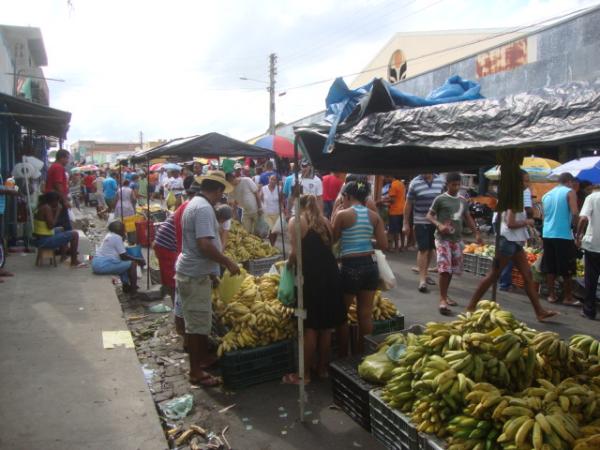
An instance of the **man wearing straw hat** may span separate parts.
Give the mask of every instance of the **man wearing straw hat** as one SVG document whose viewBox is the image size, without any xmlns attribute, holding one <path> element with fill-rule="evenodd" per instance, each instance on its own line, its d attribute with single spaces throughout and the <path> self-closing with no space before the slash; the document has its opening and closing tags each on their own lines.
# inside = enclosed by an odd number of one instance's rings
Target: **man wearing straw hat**
<svg viewBox="0 0 600 450">
<path fill-rule="evenodd" d="M 212 280 L 220 275 L 220 266 L 227 268 L 234 275 L 241 271 L 236 263 L 223 254 L 219 232 L 219 227 L 214 208 L 225 192 L 232 192 L 233 186 L 226 179 L 222 171 L 209 171 L 205 176 L 197 177 L 196 181 L 200 184 L 200 191 L 188 204 L 182 216 L 182 251 L 176 263 L 176 290 L 181 300 L 187 338 L 187 348 L 190 358 L 190 366 L 189 379 L 192 384 L 207 386 L 216 386 L 220 381 L 204 370 L 214 362 L 208 354 L 208 338 L 212 324 L 212 305 L 211 298 Z"/>
</svg>

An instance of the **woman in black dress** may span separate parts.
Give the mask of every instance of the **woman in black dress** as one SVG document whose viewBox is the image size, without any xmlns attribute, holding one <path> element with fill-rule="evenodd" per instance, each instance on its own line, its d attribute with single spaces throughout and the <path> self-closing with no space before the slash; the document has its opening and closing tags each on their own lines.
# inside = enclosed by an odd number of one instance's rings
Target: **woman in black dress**
<svg viewBox="0 0 600 450">
<path fill-rule="evenodd" d="M 318 377 L 326 377 L 330 353 L 332 329 L 344 323 L 346 316 L 346 310 L 343 301 L 339 269 L 335 258 L 332 252 L 333 236 L 331 225 L 321 212 L 314 195 L 303 195 L 300 200 L 300 226 L 302 238 L 302 261 L 304 282 L 303 286 L 304 304 L 307 313 L 307 317 L 304 322 L 305 327 L 304 336 L 305 383 L 309 383 L 311 378 L 310 371 L 316 353 L 318 353 L 317 372 Z M 291 250 L 287 265 L 294 266 L 296 261 L 296 225 L 297 215 L 289 221 L 288 228 L 291 245 Z M 294 373 L 285 376 L 283 382 L 291 384 L 297 384 L 299 380 L 298 374 Z"/>
</svg>

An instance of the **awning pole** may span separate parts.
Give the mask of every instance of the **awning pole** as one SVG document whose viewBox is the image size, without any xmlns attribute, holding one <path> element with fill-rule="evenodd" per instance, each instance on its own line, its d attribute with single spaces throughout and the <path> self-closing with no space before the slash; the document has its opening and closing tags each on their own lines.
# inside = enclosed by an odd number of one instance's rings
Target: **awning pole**
<svg viewBox="0 0 600 450">
<path fill-rule="evenodd" d="M 300 217 L 300 191 L 299 174 L 298 170 L 299 166 L 298 157 L 298 142 L 295 138 L 294 147 L 295 173 L 295 179 L 294 194 L 296 194 L 295 205 L 295 224 L 296 246 L 296 281 L 298 302 L 295 314 L 297 318 L 298 334 L 298 356 L 299 398 L 300 421 L 304 422 L 305 400 L 305 382 L 304 378 L 305 374 L 304 359 L 304 320 L 306 316 L 306 311 L 304 310 L 303 297 L 303 277 L 302 254 L 302 241 Z"/>
<path fill-rule="evenodd" d="M 150 218 L 150 188 L 149 184 L 150 166 L 150 160 L 148 157 L 146 167 L 146 191 L 147 215 L 146 219 L 147 225 L 147 238 L 148 242 L 147 255 L 147 290 L 151 289 L 150 288 L 150 249 L 151 245 L 150 234 L 150 229 L 151 225 Z"/>
<path fill-rule="evenodd" d="M 119 192 L 120 203 L 121 215 L 121 222 L 124 224 L 123 202 L 122 191 L 123 186 L 122 173 L 122 166 L 119 161 L 119 164 Z"/>
</svg>

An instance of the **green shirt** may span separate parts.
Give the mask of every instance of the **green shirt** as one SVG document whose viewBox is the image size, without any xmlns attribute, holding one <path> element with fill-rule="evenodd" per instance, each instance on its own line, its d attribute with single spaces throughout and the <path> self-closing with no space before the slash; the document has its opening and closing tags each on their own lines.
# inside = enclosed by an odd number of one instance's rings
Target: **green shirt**
<svg viewBox="0 0 600 450">
<path fill-rule="evenodd" d="M 430 209 L 431 212 L 435 214 L 437 221 L 445 225 L 451 225 L 453 232 L 446 234 L 441 234 L 437 229 L 435 235 L 436 239 L 456 242 L 462 240 L 463 219 L 465 214 L 468 210 L 468 204 L 466 199 L 460 195 L 454 196 L 445 193 L 436 197 Z"/>
</svg>

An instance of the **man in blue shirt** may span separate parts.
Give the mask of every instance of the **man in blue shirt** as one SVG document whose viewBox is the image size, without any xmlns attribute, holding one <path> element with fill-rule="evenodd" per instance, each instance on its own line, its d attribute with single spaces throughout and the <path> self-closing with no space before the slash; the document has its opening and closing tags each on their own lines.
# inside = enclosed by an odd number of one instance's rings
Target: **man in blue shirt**
<svg viewBox="0 0 600 450">
<path fill-rule="evenodd" d="M 104 197 L 110 212 L 114 211 L 114 208 L 116 203 L 118 186 L 117 182 L 115 178 L 115 174 L 111 172 L 103 182 L 103 187 Z"/>
<path fill-rule="evenodd" d="M 265 167 L 265 171 L 260 175 L 260 179 L 259 181 L 261 186 L 265 186 L 269 184 L 269 180 L 272 175 L 275 175 L 273 162 L 269 160 L 268 162 L 267 160 Z"/>
</svg>

